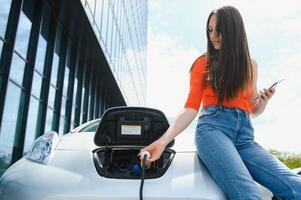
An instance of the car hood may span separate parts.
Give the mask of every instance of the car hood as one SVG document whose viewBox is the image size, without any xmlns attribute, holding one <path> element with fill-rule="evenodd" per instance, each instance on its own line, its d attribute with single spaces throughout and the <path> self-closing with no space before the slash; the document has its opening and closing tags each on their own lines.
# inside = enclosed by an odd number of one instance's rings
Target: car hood
<svg viewBox="0 0 301 200">
<path fill-rule="evenodd" d="M 12 193 L 17 193 L 31 200 L 35 199 L 44 200 L 76 200 L 94 200 L 98 199 L 115 200 L 127 200 L 138 199 L 139 195 L 140 179 L 113 179 L 100 176 L 96 171 L 91 153 L 87 151 L 77 150 L 62 150 L 57 152 L 50 165 L 46 166 L 28 160 L 24 158 L 17 162 L 10 168 L 5 173 L 0 182 L 0 197 L 1 195 L 1 187 L 5 189 L 8 198 Z M 183 199 L 206 200 L 225 200 L 225 196 L 214 182 L 203 164 L 200 162 L 196 153 L 189 152 L 187 153 L 181 153 L 176 155 L 170 167 L 163 176 L 158 178 L 145 180 L 143 192 L 145 199 L 154 200 L 164 199 L 168 200 L 172 199 L 185 200 Z"/>
<path fill-rule="evenodd" d="M 50 164 L 45 165 L 28 160 L 24 158 L 13 164 L 3 175 L 0 180 L 0 197 L 3 191 L 7 198 L 3 199 L 11 200 L 10 196 L 14 194 L 21 195 L 16 199 L 43 200 L 95 200 L 99 199 L 116 200 L 127 200 L 138 199 L 141 180 L 119 179 L 106 178 L 99 175 L 95 167 L 91 151 L 98 147 L 93 143 L 94 133 L 74 133 L 63 136 Z M 178 136 L 175 144 L 172 148 L 177 151 L 173 161 L 164 175 L 158 178 L 145 180 L 143 192 L 145 199 L 152 200 L 166 200 L 175 199 L 182 200 L 186 199 L 197 200 L 225 200 L 226 198 L 221 190 L 212 179 L 207 169 L 198 157 L 197 152 L 189 152 L 195 149 L 194 144 L 194 134 L 184 132 Z M 263 199 L 271 199 L 269 194 L 268 198 Z"/>
<path fill-rule="evenodd" d="M 11 195 L 19 195 L 16 199 L 31 200 L 90 200 L 106 199 L 107 200 L 130 200 L 138 199 L 141 180 L 119 179 L 114 179 L 102 177 L 98 174 L 95 168 L 91 152 L 79 150 L 64 150 L 57 151 L 50 165 L 43 165 L 23 158 L 17 162 L 6 171 L 0 180 L 0 198 L 1 196 L 1 190 L 5 196 L 4 200 L 12 200 Z M 182 200 L 186 199 L 195 200 L 225 200 L 226 198 L 221 190 L 212 179 L 207 169 L 199 159 L 195 152 L 178 153 L 169 168 L 163 176 L 158 178 L 145 180 L 143 192 L 145 199 L 152 200 L 169 200 L 173 199 Z M 271 199 L 270 193 L 267 193 L 266 189 L 261 187 L 263 194 L 266 193 L 264 200 Z"/>
<path fill-rule="evenodd" d="M 89 132 L 81 132 L 79 133 L 70 133 L 63 136 L 62 136 L 59 144 L 56 149 L 59 150 L 91 150 L 91 151 L 98 147 L 95 145 L 93 141 L 95 133 Z"/>
<path fill-rule="evenodd" d="M 69 150 L 67 149 L 80 150 L 85 150 L 92 151 L 97 148 L 100 147 L 94 144 L 94 139 L 95 133 L 89 132 L 81 132 L 79 133 L 70 133 L 65 135 L 61 137 L 61 140 L 57 148 L 59 150 L 64 150 L 62 149 Z M 173 149 L 177 152 L 185 152 L 196 151 L 195 145 L 194 142 L 194 134 L 190 132 L 185 132 L 184 130 L 184 132 L 177 136 L 175 140 L 175 143 L 173 147 L 170 147 Z"/>
</svg>

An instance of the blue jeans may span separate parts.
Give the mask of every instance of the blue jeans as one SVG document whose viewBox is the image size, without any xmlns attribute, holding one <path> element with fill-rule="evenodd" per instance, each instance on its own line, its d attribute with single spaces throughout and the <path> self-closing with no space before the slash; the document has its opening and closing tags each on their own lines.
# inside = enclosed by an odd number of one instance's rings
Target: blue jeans
<svg viewBox="0 0 301 200">
<path fill-rule="evenodd" d="M 196 143 L 198 154 L 201 159 L 207 167 L 213 178 L 216 182 L 226 194 L 228 198 L 234 200 L 261 199 L 261 193 L 258 186 L 255 181 L 266 187 L 276 196 L 283 199 L 292 200 L 301 200 L 301 176 L 293 173 L 282 163 L 274 156 L 269 153 L 254 141 L 253 128 L 248 113 L 238 108 L 228 108 L 220 106 L 208 106 L 201 109 L 196 131 Z"/>
</svg>

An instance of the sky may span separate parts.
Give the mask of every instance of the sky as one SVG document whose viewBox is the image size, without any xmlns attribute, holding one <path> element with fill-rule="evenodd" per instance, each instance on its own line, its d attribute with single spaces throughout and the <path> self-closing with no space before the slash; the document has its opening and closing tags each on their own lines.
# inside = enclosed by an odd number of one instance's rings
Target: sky
<svg viewBox="0 0 301 200">
<path fill-rule="evenodd" d="M 214 0 L 207 1 L 201 0 L 149 0 L 148 21 L 147 88 L 147 106 L 159 109 L 169 117 L 175 117 L 183 107 L 188 94 L 189 86 L 189 69 L 196 58 L 206 51 L 207 42 L 205 33 L 207 17 L 212 10 L 225 5 L 232 5 L 240 11 L 244 21 L 251 56 L 258 64 L 258 89 L 269 87 L 274 82 L 283 78 L 285 79 L 276 89 L 276 93 L 269 102 L 264 113 L 257 117 L 252 119 L 255 130 L 255 140 L 266 149 L 275 149 L 282 152 L 301 153 L 301 85 L 300 81 L 301 73 L 300 67 L 301 49 L 301 4 L 296 0 L 276 1 L 268 0 L 264 1 L 258 0 L 249 1 L 245 0 L 218 1 Z"/>
</svg>

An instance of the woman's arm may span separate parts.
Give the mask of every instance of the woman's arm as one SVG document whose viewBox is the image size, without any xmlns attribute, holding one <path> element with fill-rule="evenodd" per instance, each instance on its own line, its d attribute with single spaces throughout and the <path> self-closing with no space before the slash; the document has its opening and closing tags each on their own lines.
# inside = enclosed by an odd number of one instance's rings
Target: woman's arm
<svg viewBox="0 0 301 200">
<path fill-rule="evenodd" d="M 176 118 L 175 122 L 171 125 L 165 133 L 159 139 L 160 142 L 166 146 L 169 142 L 170 142 L 179 134 L 192 122 L 196 115 L 199 112 L 191 108 L 185 108 L 183 109 L 182 109 Z"/>
<path fill-rule="evenodd" d="M 170 142 L 186 128 L 193 120 L 197 114 L 199 112 L 194 109 L 190 108 L 184 108 L 177 116 L 175 121 L 161 137 L 157 140 L 140 151 L 141 152 L 146 151 L 150 152 L 151 156 L 147 161 L 147 163 L 151 163 L 160 158 L 161 155 L 168 143 Z"/>
<path fill-rule="evenodd" d="M 193 67 L 191 68 L 190 77 L 190 88 L 188 96 L 184 107 L 177 116 L 175 121 L 160 138 L 155 141 L 140 151 L 146 151 L 150 152 L 151 156 L 146 162 L 152 162 L 159 159 L 167 144 L 169 143 L 189 125 L 198 113 L 199 108 L 201 103 L 205 86 L 203 81 L 206 67 L 206 61 L 204 56 L 200 56 L 193 64 Z"/>
<path fill-rule="evenodd" d="M 263 91 L 259 91 L 259 94 L 257 91 L 257 64 L 255 60 L 252 60 L 252 66 L 254 78 L 253 85 L 253 91 L 251 97 L 250 103 L 251 109 L 251 115 L 252 117 L 256 117 L 260 115 L 264 111 L 269 99 L 272 97 L 275 91 L 275 89 L 268 89 L 264 88 Z"/>
</svg>

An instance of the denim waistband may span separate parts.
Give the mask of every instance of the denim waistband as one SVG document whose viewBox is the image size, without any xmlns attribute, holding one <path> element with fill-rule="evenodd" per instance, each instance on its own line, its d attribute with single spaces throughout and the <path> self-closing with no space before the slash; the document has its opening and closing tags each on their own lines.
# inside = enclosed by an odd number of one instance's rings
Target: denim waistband
<svg viewBox="0 0 301 200">
<path fill-rule="evenodd" d="M 234 107 L 229 107 L 214 105 L 208 105 L 210 106 L 206 106 L 201 109 L 203 109 L 207 110 L 208 109 L 216 109 L 221 112 L 231 112 L 247 116 L 249 117 L 250 113 L 242 109 Z"/>
</svg>

